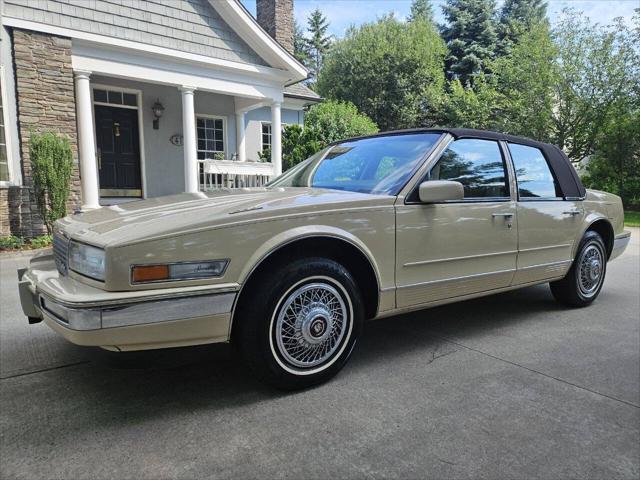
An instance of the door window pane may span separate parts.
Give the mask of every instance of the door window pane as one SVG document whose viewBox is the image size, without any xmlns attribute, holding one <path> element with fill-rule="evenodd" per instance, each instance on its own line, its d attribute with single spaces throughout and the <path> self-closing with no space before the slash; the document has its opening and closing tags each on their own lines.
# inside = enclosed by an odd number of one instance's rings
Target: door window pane
<svg viewBox="0 0 640 480">
<path fill-rule="evenodd" d="M 270 148 L 271 146 L 271 124 L 269 123 L 262 123 L 262 132 L 261 130 L 262 136 L 262 151 L 264 151 Z"/>
<path fill-rule="evenodd" d="M 562 197 L 561 191 L 541 150 L 537 148 L 524 145 L 509 143 L 509 149 L 514 165 L 518 187 L 519 198 L 555 198 Z"/>
<path fill-rule="evenodd" d="M 455 141 L 447 148 L 438 162 L 430 171 L 429 180 L 447 180 L 460 182 L 464 186 L 464 198 L 503 198 L 509 196 L 508 177 L 504 160 L 499 147 L 498 142 L 490 140 L 472 139 L 461 139 Z"/>
</svg>

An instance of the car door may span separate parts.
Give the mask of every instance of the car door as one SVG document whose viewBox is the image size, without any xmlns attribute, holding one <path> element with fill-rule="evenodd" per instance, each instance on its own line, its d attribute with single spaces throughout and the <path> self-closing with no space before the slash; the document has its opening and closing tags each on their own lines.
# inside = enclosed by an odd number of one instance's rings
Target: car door
<svg viewBox="0 0 640 480">
<path fill-rule="evenodd" d="M 500 143 L 494 140 L 475 138 L 462 138 L 452 142 L 433 163 L 423 180 L 453 180 L 464 184 L 464 200 L 431 204 L 420 204 L 416 189 L 396 206 L 396 297 L 398 308 L 410 307 L 510 286 L 516 268 L 518 223 L 515 200 L 512 196 L 508 170 L 509 166 Z"/>
<path fill-rule="evenodd" d="M 519 251 L 517 265 L 517 272 L 514 278 L 513 284 L 523 284 L 563 277 L 571 266 L 573 249 L 584 212 L 580 200 L 566 199 L 543 151 L 536 147 L 508 142 L 508 152 L 513 163 L 518 193 L 517 211 L 518 219 L 518 235 Z"/>
</svg>

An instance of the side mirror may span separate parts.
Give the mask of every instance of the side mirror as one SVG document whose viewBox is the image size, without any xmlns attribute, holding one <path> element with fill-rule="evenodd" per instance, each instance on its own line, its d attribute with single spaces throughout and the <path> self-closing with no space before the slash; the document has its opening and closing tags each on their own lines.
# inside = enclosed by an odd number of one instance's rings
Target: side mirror
<svg viewBox="0 0 640 480">
<path fill-rule="evenodd" d="M 463 186 L 460 182 L 441 180 L 436 180 L 432 181 L 426 181 L 420 184 L 419 189 L 419 198 L 422 203 L 436 203 L 440 202 L 462 200 L 464 197 L 464 191 Z"/>
</svg>

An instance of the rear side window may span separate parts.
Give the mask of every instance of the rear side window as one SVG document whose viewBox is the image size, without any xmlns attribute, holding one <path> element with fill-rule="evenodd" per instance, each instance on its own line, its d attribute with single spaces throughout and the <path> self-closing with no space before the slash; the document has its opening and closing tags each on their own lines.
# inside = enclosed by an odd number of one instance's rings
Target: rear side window
<svg viewBox="0 0 640 480">
<path fill-rule="evenodd" d="M 464 198 L 500 198 L 509 197 L 508 178 L 506 166 L 497 141 L 477 139 L 461 139 L 452 142 L 439 160 L 429 173 L 429 180 L 447 180 L 460 182 L 464 186 Z"/>
<path fill-rule="evenodd" d="M 561 198 L 562 194 L 561 190 L 541 150 L 534 147 L 509 143 L 508 146 L 514 165 L 518 187 L 518 191 L 520 199 L 551 198 Z"/>
</svg>

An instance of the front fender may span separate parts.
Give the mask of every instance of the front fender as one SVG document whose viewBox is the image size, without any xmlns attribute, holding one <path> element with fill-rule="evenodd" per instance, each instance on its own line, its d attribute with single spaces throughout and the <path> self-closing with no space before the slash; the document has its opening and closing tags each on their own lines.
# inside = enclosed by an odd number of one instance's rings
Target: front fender
<svg viewBox="0 0 640 480">
<path fill-rule="evenodd" d="M 363 252 L 369 261 L 375 272 L 378 285 L 380 285 L 380 274 L 379 267 L 371 251 L 361 239 L 345 230 L 339 228 L 326 225 L 304 225 L 281 232 L 272 237 L 261 245 L 249 258 L 241 272 L 237 282 L 243 285 L 254 270 L 272 253 L 284 246 L 300 239 L 316 237 L 329 237 L 339 239 L 348 242 Z"/>
</svg>

